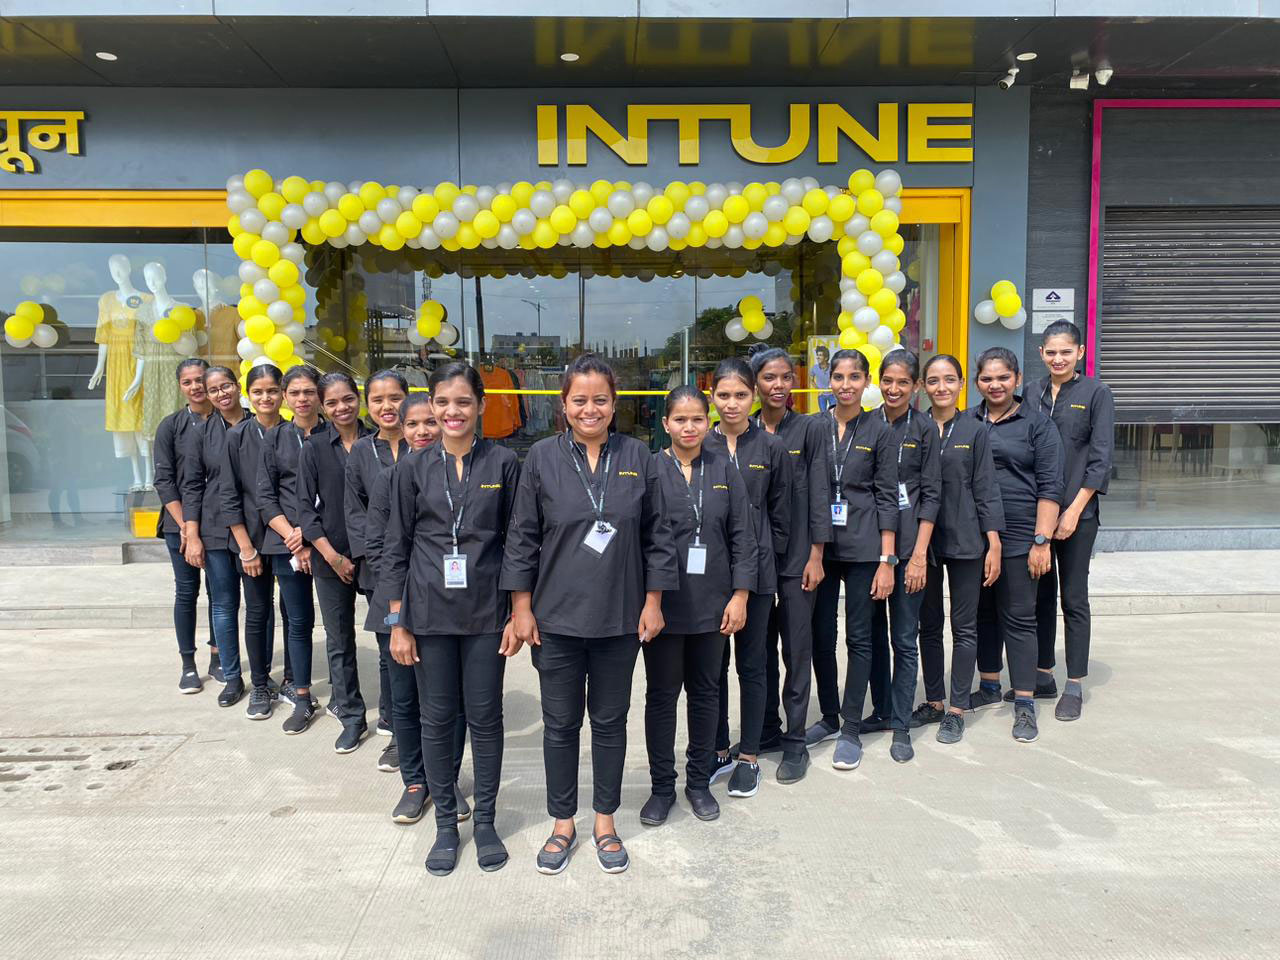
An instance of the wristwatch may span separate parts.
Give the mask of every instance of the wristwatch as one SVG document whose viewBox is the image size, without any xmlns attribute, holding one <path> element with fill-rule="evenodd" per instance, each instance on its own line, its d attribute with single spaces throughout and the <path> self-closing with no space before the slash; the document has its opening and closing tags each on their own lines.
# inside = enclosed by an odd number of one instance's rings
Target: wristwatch
<svg viewBox="0 0 1280 960">
<path fill-rule="evenodd" d="M 879 562 L 883 564 L 886 564 L 893 567 L 899 564 L 899 558 L 895 555 L 880 555 Z"/>
<path fill-rule="evenodd" d="M 384 625 L 391 627 L 399 625 L 401 617 L 399 610 L 388 614 L 384 619 Z"/>
<path fill-rule="evenodd" d="M 1049 538 L 1041 534 L 1037 533 L 1033 539 L 1034 545 L 1044 545 L 1049 543 Z"/>
</svg>

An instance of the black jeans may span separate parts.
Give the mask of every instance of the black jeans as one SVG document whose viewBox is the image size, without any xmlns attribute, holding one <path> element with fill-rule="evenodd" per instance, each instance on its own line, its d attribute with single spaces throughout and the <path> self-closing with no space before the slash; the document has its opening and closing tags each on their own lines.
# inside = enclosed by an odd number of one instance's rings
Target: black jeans
<svg viewBox="0 0 1280 960">
<path fill-rule="evenodd" d="M 940 703 L 946 700 L 943 634 L 945 620 L 943 598 L 944 566 L 950 594 L 950 615 L 952 644 L 950 706 L 965 710 L 969 709 L 977 652 L 977 634 L 976 619 L 983 574 L 984 558 L 970 559 L 942 559 L 938 565 L 930 563 L 920 616 L 919 650 L 926 700 Z"/>
<path fill-rule="evenodd" d="M 454 788 L 460 770 L 468 726 L 471 732 L 476 822 L 493 823 L 503 755 L 503 682 L 506 658 L 497 652 L 502 635 L 494 633 L 469 636 L 441 635 L 416 635 L 419 663 L 409 669 L 393 663 L 393 670 L 410 670 L 416 681 L 416 700 L 419 706 L 420 746 L 429 792 L 434 798 L 437 826 L 457 826 L 457 809 Z M 398 725 L 395 733 L 401 744 L 403 772 L 403 743 Z"/>
<path fill-rule="evenodd" d="M 1091 615 L 1089 595 L 1089 566 L 1099 527 L 1098 518 L 1094 516 L 1080 521 L 1074 534 L 1065 541 L 1053 541 L 1053 555 L 1054 571 L 1039 580 L 1036 609 L 1038 644 L 1038 669 L 1051 671 L 1056 663 L 1057 594 L 1060 585 L 1068 678 L 1077 679 L 1087 677 L 1091 636 Z"/>
<path fill-rule="evenodd" d="M 329 668 L 331 689 L 330 705 L 344 726 L 355 725 L 366 726 L 366 707 L 360 691 L 356 651 L 355 618 L 354 612 L 356 592 L 355 583 L 346 583 L 336 576 L 316 576 L 314 582 L 326 636 L 326 651 Z"/>
<path fill-rule="evenodd" d="M 888 718 L 892 731 L 909 731 L 909 722 L 914 703 L 918 664 L 917 640 L 919 631 L 921 606 L 924 596 L 924 590 L 908 593 L 905 586 L 906 560 L 895 566 L 895 589 L 886 602 L 891 630 L 892 658 L 892 675 L 888 713 L 879 715 Z"/>
<path fill-rule="evenodd" d="M 872 660 L 869 681 L 869 690 L 872 702 L 872 713 L 883 718 L 888 718 L 892 711 L 891 695 L 892 673 L 892 660 L 890 654 L 890 622 L 889 600 L 874 601 L 872 621 Z M 900 563 L 894 570 L 905 570 L 905 561 Z"/>
<path fill-rule="evenodd" d="M 268 558 L 264 558 L 264 569 L 258 577 L 250 577 L 241 570 L 240 577 L 245 603 L 244 633 L 245 645 L 250 667 L 252 686 L 265 688 L 270 678 L 274 641 L 274 620 L 273 611 L 275 578 Z"/>
<path fill-rule="evenodd" d="M 798 754 L 806 752 L 804 740 L 811 686 L 813 644 L 812 625 L 815 591 L 804 591 L 801 577 L 779 577 L 777 603 L 771 608 L 766 639 L 766 696 L 762 743 L 781 737 L 785 754 Z M 780 694 L 779 657 L 779 639 L 781 648 L 781 660 L 785 667 L 785 683 Z M 780 704 L 786 716 L 785 729 L 779 715 Z"/>
<path fill-rule="evenodd" d="M 239 632 L 240 588 L 236 553 L 226 548 L 206 549 L 205 556 L 205 573 L 211 595 L 211 620 L 224 677 L 227 682 L 241 678 L 242 670 L 240 657 Z"/>
<path fill-rule="evenodd" d="M 994 586 L 982 588 L 976 617 L 978 670 L 982 673 L 999 673 L 1002 668 L 1002 646 L 1008 658 L 1010 683 L 1015 690 L 1034 691 L 1036 679 L 1037 644 L 1035 610 L 1038 583 L 1030 575 L 1027 555 L 1002 557 L 1002 573 Z"/>
<path fill-rule="evenodd" d="M 389 665 L 387 674 L 391 690 L 385 702 L 393 735 L 399 754 L 399 771 L 405 786 L 427 784 L 423 753 L 423 738 L 420 715 L 420 707 L 415 668 L 396 663 L 390 656 L 390 634 L 377 633 L 376 637 L 381 661 L 385 659 Z"/>
<path fill-rule="evenodd" d="M 733 653 L 738 679 L 740 698 L 740 752 L 750 755 L 758 754 L 763 727 L 766 695 L 766 639 L 773 598 L 772 594 L 758 594 L 748 593 L 746 624 L 733 638 Z M 719 716 L 716 737 L 716 750 L 727 751 L 730 747 L 728 713 L 729 701 L 728 672 L 730 653 L 726 643 L 722 656 L 719 684 Z"/>
<path fill-rule="evenodd" d="M 286 675 L 291 676 L 296 687 L 309 689 L 312 681 L 312 646 L 315 614 L 312 590 L 312 576 L 291 569 L 289 555 L 275 555 L 270 558 L 273 564 L 275 575 L 280 586 L 281 602 L 285 612 L 284 621 L 286 657 Z"/>
<path fill-rule="evenodd" d="M 645 733 L 653 794 L 674 796 L 676 777 L 674 750 L 676 730 L 676 710 L 682 686 L 686 694 L 688 742 L 686 753 L 686 787 L 707 790 L 719 712 L 719 679 L 726 638 L 717 632 L 698 634 L 670 634 L 665 632 L 643 646 L 646 674 Z"/>
<path fill-rule="evenodd" d="M 874 602 L 869 594 L 878 563 L 824 560 L 824 578 L 816 592 L 813 632 L 814 639 L 813 664 L 822 718 L 833 727 L 843 718 L 843 729 L 846 734 L 858 735 L 871 669 L 872 647 L 871 634 Z M 848 664 L 843 700 L 839 692 L 836 645 L 839 598 L 842 583 L 844 587 Z"/>
<path fill-rule="evenodd" d="M 180 548 L 181 538 L 177 532 L 163 534 L 171 561 L 175 579 L 174 624 L 179 652 L 183 655 L 194 655 L 196 649 L 195 638 L 196 616 L 201 577 L 200 569 L 187 563 Z M 212 600 L 209 596 L 209 646 L 216 646 L 212 615 Z M 208 596 L 208 581 L 206 577 L 206 596 Z"/>
<path fill-rule="evenodd" d="M 619 808 L 626 749 L 626 727 L 634 668 L 640 645 L 637 633 L 603 638 L 585 638 L 543 633 L 540 644 L 532 649 L 533 664 L 539 673 L 544 730 L 544 761 L 546 774 L 548 814 L 557 819 L 570 819 L 577 813 L 580 732 L 585 709 L 590 718 L 593 777 L 593 811 L 610 816 Z"/>
</svg>

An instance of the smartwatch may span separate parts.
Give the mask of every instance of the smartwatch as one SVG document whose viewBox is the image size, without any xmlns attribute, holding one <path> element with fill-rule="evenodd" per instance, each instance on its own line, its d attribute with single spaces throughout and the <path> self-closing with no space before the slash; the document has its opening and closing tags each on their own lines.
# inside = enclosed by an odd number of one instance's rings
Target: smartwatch
<svg viewBox="0 0 1280 960">
<path fill-rule="evenodd" d="M 388 614 L 384 619 L 384 625 L 391 627 L 399 625 L 401 617 L 399 610 Z"/>
<path fill-rule="evenodd" d="M 1033 539 L 1034 545 L 1044 545 L 1049 543 L 1049 538 L 1041 534 L 1037 533 Z"/>
<path fill-rule="evenodd" d="M 895 555 L 880 555 L 879 562 L 894 567 L 898 565 L 900 559 Z"/>
</svg>

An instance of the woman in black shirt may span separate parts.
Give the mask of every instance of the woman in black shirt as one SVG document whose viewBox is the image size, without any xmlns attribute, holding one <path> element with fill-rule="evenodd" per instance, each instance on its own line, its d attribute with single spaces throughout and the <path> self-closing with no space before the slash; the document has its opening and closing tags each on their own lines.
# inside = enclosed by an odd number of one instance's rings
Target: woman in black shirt
<svg viewBox="0 0 1280 960">
<path fill-rule="evenodd" d="M 500 588 L 512 592 L 514 639 L 530 645 L 540 679 L 549 813 L 555 820 L 554 830 L 536 858 L 540 873 L 559 873 L 567 864 L 576 836 L 579 737 L 584 705 L 591 718 L 595 824 L 593 833 L 599 864 L 608 873 L 622 872 L 630 862 L 616 831 L 613 814 L 619 806 L 632 678 L 639 647 L 662 632 L 661 592 L 678 588 L 675 548 L 654 461 L 643 442 L 608 432 L 616 410 L 616 381 L 611 367 L 595 354 L 582 354 L 568 366 L 561 395 L 569 431 L 536 442 L 527 455 L 510 523 Z"/>
<path fill-rule="evenodd" d="M 653 455 L 675 541 L 680 574 L 678 590 L 663 592 L 662 607 L 665 626 L 662 634 L 643 647 L 646 671 L 645 731 L 653 793 L 640 812 L 641 823 L 653 826 L 664 823 L 675 800 L 675 759 L 676 707 L 682 686 L 687 697 L 688 737 L 685 793 L 696 818 L 714 821 L 720 810 L 708 787 L 719 709 L 719 677 L 727 635 L 741 630 L 746 620 L 748 594 L 755 582 L 757 558 L 751 509 L 741 475 L 725 457 L 704 449 L 710 407 L 704 393 L 686 384 L 668 393 L 663 427 L 671 438 L 671 446 Z"/>
</svg>

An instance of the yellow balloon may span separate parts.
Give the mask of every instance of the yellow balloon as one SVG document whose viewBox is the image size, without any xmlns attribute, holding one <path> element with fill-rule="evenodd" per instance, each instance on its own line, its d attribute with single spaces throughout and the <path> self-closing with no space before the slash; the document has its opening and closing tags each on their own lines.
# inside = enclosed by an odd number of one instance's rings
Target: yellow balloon
<svg viewBox="0 0 1280 960">
<path fill-rule="evenodd" d="M 905 247 L 905 243 L 904 238 L 899 234 L 895 233 L 885 238 L 884 243 L 884 247 L 896 255 L 900 255 L 903 251 Z"/>
<path fill-rule="evenodd" d="M 762 238 L 748 238 L 743 239 L 742 249 L 749 250 L 754 250 L 759 248 L 763 243 Z"/>
<path fill-rule="evenodd" d="M 431 318 L 441 322 L 444 318 L 445 312 L 443 305 L 437 301 L 433 300 L 425 300 L 419 308 L 419 316 Z"/>
<path fill-rule="evenodd" d="M 238 236 L 243 232 L 243 228 L 240 223 L 239 215 L 232 215 L 228 221 L 227 229 L 233 239 Z"/>
<path fill-rule="evenodd" d="M 886 238 L 897 232 L 899 225 L 899 218 L 892 210 L 882 209 L 870 217 L 870 226 L 872 230 Z"/>
<path fill-rule="evenodd" d="M 863 295 L 868 296 L 883 288 L 883 274 L 878 270 L 868 267 L 857 274 L 855 281 L 857 288 Z"/>
<path fill-rule="evenodd" d="M 570 206 L 563 204 L 555 207 L 550 214 L 549 221 L 553 229 L 560 235 L 566 235 L 572 232 L 577 225 L 578 217 Z"/>
<path fill-rule="evenodd" d="M 855 349 L 859 346 L 866 343 L 866 335 L 851 326 L 841 330 L 838 341 L 841 349 Z"/>
<path fill-rule="evenodd" d="M 686 241 L 690 247 L 698 248 L 704 246 L 708 238 L 706 231 L 702 223 L 692 223 Z"/>
<path fill-rule="evenodd" d="M 664 193 L 665 197 L 672 203 L 674 211 L 679 211 L 683 209 L 685 203 L 692 194 L 690 187 L 681 181 L 673 181 L 665 188 Z"/>
<path fill-rule="evenodd" d="M 668 244 L 668 249 L 678 252 L 687 248 L 688 244 L 685 239 L 670 238 Z"/>
<path fill-rule="evenodd" d="M 466 184 L 461 189 L 462 193 L 474 196 L 477 192 L 478 188 L 475 184 Z"/>
<path fill-rule="evenodd" d="M 31 321 L 33 325 L 43 322 L 45 316 L 44 309 L 40 304 L 29 300 L 20 302 L 15 308 L 14 315 Z"/>
<path fill-rule="evenodd" d="M 577 219 L 586 219 L 597 204 L 595 198 L 587 189 L 576 189 L 568 199 L 568 206 Z"/>
<path fill-rule="evenodd" d="M 331 209 L 325 211 L 318 219 L 317 223 L 321 231 L 328 237 L 335 238 L 344 234 L 348 225 L 348 220 L 337 210 Z"/>
<path fill-rule="evenodd" d="M 278 364 L 282 363 L 294 354 L 294 344 L 286 334 L 276 332 L 265 342 L 263 352 L 270 358 Z"/>
<path fill-rule="evenodd" d="M 508 223 L 519 208 L 513 197 L 508 194 L 501 194 L 494 197 L 490 205 L 491 210 L 501 223 Z"/>
<path fill-rule="evenodd" d="M 921 267 L 919 259 L 912 261 L 907 267 L 906 271 L 906 276 L 910 279 L 919 283 Z"/>
<path fill-rule="evenodd" d="M 332 351 L 336 353 L 341 353 L 345 351 L 347 347 L 347 340 L 341 335 L 335 336 L 329 341 L 329 346 Z"/>
<path fill-rule="evenodd" d="M 347 221 L 355 222 L 365 211 L 365 207 L 360 197 L 353 193 L 346 193 L 338 200 L 337 210 Z"/>
<path fill-rule="evenodd" d="M 276 332 L 274 323 L 264 314 L 258 314 L 249 318 L 245 323 L 245 336 L 253 342 L 262 344 L 268 341 Z"/>
<path fill-rule="evenodd" d="M 734 195 L 725 199 L 722 209 L 725 216 L 729 223 L 738 224 L 742 222 L 751 211 L 751 205 L 744 195 Z"/>
<path fill-rule="evenodd" d="M 664 194 L 657 194 L 649 200 L 646 209 L 651 219 L 654 224 L 663 225 L 667 223 L 675 211 L 675 204 Z"/>
<path fill-rule="evenodd" d="M 624 246 L 628 244 L 633 234 L 628 227 L 626 221 L 621 219 L 615 219 L 607 234 L 610 244 L 614 246 Z"/>
<path fill-rule="evenodd" d="M 882 318 L 882 322 L 897 334 L 903 330 L 906 324 L 906 318 L 904 313 L 900 308 L 895 308 L 886 316 Z"/>
<path fill-rule="evenodd" d="M 180 331 L 185 331 L 194 330 L 196 323 L 196 315 L 194 310 L 190 306 L 179 304 L 170 310 L 168 316 L 177 326 Z"/>
<path fill-rule="evenodd" d="M 653 229 L 653 219 L 646 209 L 636 209 L 631 212 L 626 219 L 627 226 L 632 235 L 644 237 Z"/>
<path fill-rule="evenodd" d="M 248 298 L 252 296 L 253 287 L 252 284 L 242 283 L 239 288 L 239 296 L 241 300 Z"/>
<path fill-rule="evenodd" d="M 769 190 L 763 183 L 753 182 L 743 188 L 742 196 L 748 204 L 750 212 L 760 211 L 769 195 Z"/>
<path fill-rule="evenodd" d="M 838 194 L 831 198 L 827 210 L 827 215 L 836 223 L 843 223 L 851 219 L 856 210 L 856 203 L 851 196 L 844 194 Z"/>
<path fill-rule="evenodd" d="M 751 311 L 743 314 L 742 319 L 742 325 L 748 332 L 755 333 L 763 329 L 767 321 L 766 317 L 762 312 L 756 311 Z"/>
<path fill-rule="evenodd" d="M 273 192 L 269 192 L 258 199 L 258 209 L 270 220 L 278 220 L 283 209 L 287 202 L 281 194 Z"/>
<path fill-rule="evenodd" d="M 315 245 L 323 244 L 329 238 L 319 226 L 317 221 L 313 219 L 308 221 L 301 230 L 302 237 L 308 244 Z"/>
<path fill-rule="evenodd" d="M 406 239 L 415 238 L 420 234 L 423 224 L 411 211 L 404 211 L 397 218 L 395 224 L 395 229 L 400 235 Z"/>
<path fill-rule="evenodd" d="M 875 178 L 873 173 L 869 169 L 861 168 L 849 175 L 848 184 L 850 191 L 854 196 L 858 196 L 864 191 L 874 187 Z"/>
<path fill-rule="evenodd" d="M 829 207 L 830 199 L 826 192 L 819 188 L 815 188 L 806 192 L 802 200 L 802 205 L 806 212 L 812 217 L 823 215 Z"/>
<path fill-rule="evenodd" d="M 557 233 L 548 220 L 538 220 L 532 235 L 535 245 L 542 249 L 548 249 L 557 244 L 558 237 Z"/>
<path fill-rule="evenodd" d="M 856 252 L 856 242 L 854 238 L 846 236 L 842 236 L 837 243 L 837 254 L 842 259 L 851 252 Z"/>
<path fill-rule="evenodd" d="M 269 173 L 261 169 L 254 169 L 246 173 L 244 179 L 244 187 L 247 192 L 256 199 L 268 193 L 273 189 L 274 183 Z"/>
<path fill-rule="evenodd" d="M 455 184 L 449 181 L 445 181 L 436 185 L 432 194 L 442 210 L 451 209 L 453 203 L 461 192 Z"/>
<path fill-rule="evenodd" d="M 886 287 L 881 288 L 868 295 L 868 305 L 874 309 L 883 318 L 891 314 L 898 306 L 898 297 L 894 291 Z"/>
<path fill-rule="evenodd" d="M 366 210 L 374 210 L 380 201 L 386 198 L 385 188 L 379 183 L 371 181 L 362 185 L 358 191 L 358 196 Z"/>
<path fill-rule="evenodd" d="M 787 237 L 787 228 L 781 223 L 774 222 L 769 224 L 763 239 L 765 244 L 770 247 L 779 247 L 784 243 Z"/>
<path fill-rule="evenodd" d="M 299 277 L 299 271 L 296 264 L 289 260 L 283 258 L 274 264 L 268 271 L 268 277 L 282 290 L 282 295 L 286 288 L 297 284 Z"/>
<path fill-rule="evenodd" d="M 850 328 L 852 325 L 852 314 L 847 311 L 841 311 L 837 317 L 837 326 L 839 330 L 843 331 Z"/>
<path fill-rule="evenodd" d="M 604 205 L 609 197 L 615 189 L 612 182 L 601 179 L 597 179 L 589 186 L 588 191 L 593 197 L 594 205 L 599 206 Z"/>
<path fill-rule="evenodd" d="M 874 378 L 877 373 L 882 361 L 882 354 L 878 348 L 868 342 L 858 344 L 852 349 L 856 349 L 864 355 L 867 359 Z"/>
<path fill-rule="evenodd" d="M 279 247 L 271 241 L 260 239 L 253 244 L 251 251 L 251 258 L 255 264 L 263 268 L 268 268 L 280 259 Z"/>
<path fill-rule="evenodd" d="M 481 239 L 490 239 L 497 236 L 501 228 L 501 224 L 497 216 L 490 210 L 483 210 L 478 212 L 473 222 L 474 228 Z"/>
<path fill-rule="evenodd" d="M 782 221 L 786 233 L 792 236 L 802 235 L 806 232 L 812 219 L 809 213 L 803 207 L 791 206 Z"/>
<path fill-rule="evenodd" d="M 480 236 L 475 228 L 473 223 L 462 223 L 459 228 L 455 238 L 463 249 L 469 250 L 477 248 L 480 243 Z"/>
<path fill-rule="evenodd" d="M 706 188 L 706 183 L 697 180 L 689 182 L 688 187 L 692 195 L 701 195 L 705 194 Z"/>
<path fill-rule="evenodd" d="M 1021 308 L 1022 304 L 1021 298 L 1015 293 L 1007 293 L 995 299 L 995 305 L 996 311 L 1000 316 L 1008 318 L 1016 315 Z"/>
<path fill-rule="evenodd" d="M 250 233 L 246 231 L 241 233 L 234 238 L 232 245 L 234 251 L 241 260 L 246 260 L 250 259 L 253 246 L 261 238 L 256 234 Z"/>
<path fill-rule="evenodd" d="M 713 210 L 708 213 L 703 222 L 703 228 L 706 232 L 707 236 L 711 238 L 719 238 L 724 236 L 728 229 L 729 225 L 729 221 L 723 211 L 717 210 Z"/>
<path fill-rule="evenodd" d="M 411 209 L 413 215 L 424 224 L 429 224 L 441 210 L 435 196 L 429 193 L 422 193 L 415 197 Z"/>
<path fill-rule="evenodd" d="M 6 319 L 4 323 L 4 329 L 6 334 L 15 339 L 22 340 L 30 339 L 34 335 L 35 325 L 28 318 L 14 315 Z"/>
<path fill-rule="evenodd" d="M 856 205 L 858 212 L 867 217 L 871 217 L 882 210 L 884 205 L 883 195 L 877 190 L 873 188 L 862 190 L 858 195 Z"/>
<path fill-rule="evenodd" d="M 419 316 L 416 324 L 419 335 L 431 339 L 435 338 L 441 332 L 442 326 L 442 321 L 440 318 L 428 316 Z"/>
<path fill-rule="evenodd" d="M 310 184 L 304 178 L 294 175 L 286 178 L 281 185 L 281 193 L 287 203 L 300 203 L 310 190 Z"/>
<path fill-rule="evenodd" d="M 870 259 L 855 249 L 842 256 L 842 271 L 845 277 L 856 280 L 859 275 L 870 268 Z"/>
<path fill-rule="evenodd" d="M 1008 280 L 1001 280 L 994 284 L 990 290 L 990 298 L 994 301 L 1005 295 L 1016 294 L 1016 285 Z"/>
<path fill-rule="evenodd" d="M 182 334 L 178 324 L 170 317 L 158 319 L 152 328 L 153 335 L 158 342 L 165 344 L 171 344 L 177 341 Z"/>
<path fill-rule="evenodd" d="M 241 318 L 247 321 L 255 315 L 265 314 L 266 306 L 254 296 L 251 294 L 240 299 L 237 310 Z"/>
<path fill-rule="evenodd" d="M 292 306 L 296 308 L 300 307 L 305 303 L 306 295 L 305 289 L 299 284 L 295 284 L 281 287 L 281 297 Z"/>
<path fill-rule="evenodd" d="M 245 377 L 249 371 L 253 368 L 253 363 L 252 359 L 242 359 L 240 366 L 240 371 L 241 377 Z"/>
<path fill-rule="evenodd" d="M 306 311 L 301 307 L 294 307 L 292 314 L 292 318 L 294 322 L 300 323 L 305 325 L 306 321 Z"/>
</svg>

